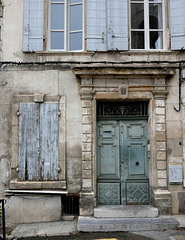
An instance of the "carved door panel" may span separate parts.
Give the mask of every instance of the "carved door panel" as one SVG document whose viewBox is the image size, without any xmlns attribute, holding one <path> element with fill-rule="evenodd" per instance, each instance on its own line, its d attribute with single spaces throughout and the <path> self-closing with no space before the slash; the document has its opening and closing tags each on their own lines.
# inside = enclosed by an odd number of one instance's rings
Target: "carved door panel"
<svg viewBox="0 0 185 240">
<path fill-rule="evenodd" d="M 111 121 L 98 121 L 98 188 L 97 190 L 98 194 L 98 204 L 148 204 L 149 202 L 149 194 L 148 171 L 147 146 L 147 121 L 143 120 L 136 120 L 124 121 L 115 120 Z"/>
<path fill-rule="evenodd" d="M 147 121 L 139 120 L 135 121 L 131 120 L 132 121 L 120 121 L 120 153 L 121 175 L 121 204 L 149 204 L 149 192 L 148 173 L 148 169 L 147 146 L 148 142 L 147 125 Z"/>
<path fill-rule="evenodd" d="M 119 158 L 120 160 L 119 151 L 119 123 L 116 121 L 102 121 L 98 123 L 98 200 L 100 204 L 120 204 L 120 167 Z"/>
</svg>

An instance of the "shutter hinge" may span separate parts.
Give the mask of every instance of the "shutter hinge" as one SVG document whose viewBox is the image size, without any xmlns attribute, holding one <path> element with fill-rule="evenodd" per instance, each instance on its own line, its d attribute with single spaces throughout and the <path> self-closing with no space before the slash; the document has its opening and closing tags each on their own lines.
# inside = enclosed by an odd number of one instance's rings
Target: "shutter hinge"
<svg viewBox="0 0 185 240">
<path fill-rule="evenodd" d="M 104 39 L 105 35 L 103 31 L 102 33 L 102 43 L 104 43 Z"/>
<path fill-rule="evenodd" d="M 58 166 L 57 171 L 60 172 L 61 170 L 60 166 L 59 168 Z"/>
<path fill-rule="evenodd" d="M 20 116 L 20 113 L 18 109 L 17 114 L 17 116 Z"/>
<path fill-rule="evenodd" d="M 61 111 L 58 111 L 58 116 L 61 116 Z"/>
<path fill-rule="evenodd" d="M 20 168 L 17 167 L 16 170 L 18 173 L 20 170 Z"/>
</svg>

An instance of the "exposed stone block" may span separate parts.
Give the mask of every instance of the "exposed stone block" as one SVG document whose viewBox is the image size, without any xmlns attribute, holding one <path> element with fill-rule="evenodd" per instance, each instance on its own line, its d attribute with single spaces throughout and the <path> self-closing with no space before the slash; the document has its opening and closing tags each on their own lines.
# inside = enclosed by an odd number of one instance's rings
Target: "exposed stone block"
<svg viewBox="0 0 185 240">
<path fill-rule="evenodd" d="M 91 179 L 92 175 L 91 177 L 92 174 L 92 171 L 90 170 L 82 170 L 82 177 L 86 179 Z"/>
<path fill-rule="evenodd" d="M 159 214 L 162 215 L 167 214 L 171 214 L 172 210 L 172 204 L 171 193 L 169 191 L 165 190 L 157 190 L 153 192 L 152 197 L 152 202 L 153 206 L 157 207 L 159 211 Z"/>
<path fill-rule="evenodd" d="M 166 142 L 156 142 L 156 149 L 158 150 L 162 150 L 162 151 L 166 150 Z"/>
<path fill-rule="evenodd" d="M 161 108 L 157 107 L 156 110 L 156 114 L 160 115 L 164 115 L 165 113 L 165 108 Z"/>
<path fill-rule="evenodd" d="M 156 131 L 161 132 L 161 131 L 165 131 L 165 124 L 156 124 Z"/>
<path fill-rule="evenodd" d="M 82 108 L 82 115 L 91 115 L 92 110 L 90 109 L 92 108 Z"/>
<path fill-rule="evenodd" d="M 165 107 L 165 100 L 160 100 L 156 99 L 155 102 L 156 107 Z"/>
<path fill-rule="evenodd" d="M 83 195 L 85 194 L 81 194 L 80 199 L 80 215 L 83 216 L 89 216 L 93 215 L 94 211 L 94 195 L 87 194 Z"/>
<path fill-rule="evenodd" d="M 162 170 L 164 171 L 161 170 L 159 171 L 157 171 L 157 178 L 167 179 L 165 178 L 167 178 L 167 174 L 166 170 Z"/>
<path fill-rule="evenodd" d="M 167 179 L 158 179 L 157 182 L 159 187 L 167 187 Z"/>
<path fill-rule="evenodd" d="M 156 141 L 161 141 L 159 142 L 164 141 L 166 140 L 166 133 L 164 132 L 156 132 Z"/>
<path fill-rule="evenodd" d="M 90 179 L 83 179 L 82 182 L 82 188 L 91 188 L 92 186 L 92 180 Z"/>
<path fill-rule="evenodd" d="M 83 143 L 82 146 L 82 151 L 84 151 L 91 152 L 92 148 L 92 144 L 90 143 Z"/>
<path fill-rule="evenodd" d="M 160 170 L 166 170 L 167 166 L 167 165 L 166 161 L 157 161 L 157 169 Z"/>
<path fill-rule="evenodd" d="M 83 133 L 88 133 L 86 134 L 92 133 L 92 126 L 89 124 L 85 124 L 87 125 L 83 125 L 82 130 Z"/>
<path fill-rule="evenodd" d="M 156 123 L 165 123 L 165 116 L 163 115 L 156 115 Z"/>
<path fill-rule="evenodd" d="M 91 108 L 92 104 L 92 101 L 88 100 L 84 100 L 83 102 L 82 100 L 82 108 Z"/>
<path fill-rule="evenodd" d="M 92 120 L 91 116 L 83 116 L 82 119 L 82 123 L 85 124 L 91 124 Z"/>
<path fill-rule="evenodd" d="M 90 170 L 92 167 L 91 161 L 82 161 L 82 169 L 83 169 L 86 170 L 84 169 Z"/>
<path fill-rule="evenodd" d="M 158 151 L 157 154 L 157 160 L 166 160 L 166 152 Z"/>
<path fill-rule="evenodd" d="M 82 139 L 83 144 L 84 143 L 88 143 L 92 142 L 92 134 L 83 134 Z"/>
<path fill-rule="evenodd" d="M 34 102 L 40 102 L 40 103 L 44 102 L 44 94 L 34 94 Z"/>
<path fill-rule="evenodd" d="M 180 192 L 178 193 L 179 207 L 179 213 L 181 214 L 185 214 L 185 192 Z"/>
<path fill-rule="evenodd" d="M 98 100 L 103 99 L 118 99 L 119 97 L 119 96 L 118 92 L 110 92 L 104 93 L 106 92 L 102 92 L 100 93 L 96 93 L 96 99 L 100 99 Z"/>
<path fill-rule="evenodd" d="M 92 156 L 91 152 L 83 152 L 82 155 L 82 160 L 91 161 L 92 157 Z"/>
</svg>

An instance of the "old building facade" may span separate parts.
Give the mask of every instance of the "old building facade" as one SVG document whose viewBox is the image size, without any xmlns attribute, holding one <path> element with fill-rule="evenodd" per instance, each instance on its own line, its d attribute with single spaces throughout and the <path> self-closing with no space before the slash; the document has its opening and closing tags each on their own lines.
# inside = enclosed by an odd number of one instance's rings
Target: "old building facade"
<svg viewBox="0 0 185 240">
<path fill-rule="evenodd" d="M 66 201 L 73 197 L 79 200 L 79 216 L 92 216 L 97 205 L 147 204 L 156 206 L 161 214 L 175 214 L 184 213 L 185 162 L 185 97 L 184 93 L 185 63 L 184 49 L 185 45 L 185 2 L 181 0 L 38 0 L 3 0 L 1 4 L 1 69 L 0 82 L 1 94 L 0 99 L 1 113 L 0 117 L 1 129 L 0 160 L 0 196 L 7 199 L 6 210 L 8 223 L 16 223 L 58 220 L 64 212 Z"/>
</svg>

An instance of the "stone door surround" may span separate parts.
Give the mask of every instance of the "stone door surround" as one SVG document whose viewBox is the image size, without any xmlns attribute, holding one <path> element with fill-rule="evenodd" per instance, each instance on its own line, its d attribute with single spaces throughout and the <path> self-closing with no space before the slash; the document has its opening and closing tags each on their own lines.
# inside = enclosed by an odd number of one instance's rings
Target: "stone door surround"
<svg viewBox="0 0 185 240">
<path fill-rule="evenodd" d="M 136 67 L 128 65 L 109 66 L 106 64 L 99 65 L 91 64 L 93 65 L 78 66 L 73 68 L 74 73 L 80 82 L 80 92 L 82 104 L 82 155 L 82 188 L 80 200 L 80 215 L 93 215 L 93 210 L 97 203 L 96 198 L 96 101 L 101 100 L 114 101 L 124 99 L 128 101 L 133 100 L 142 100 L 149 101 L 149 129 L 151 126 L 150 137 L 150 185 L 152 192 L 152 196 L 151 200 L 154 206 L 157 205 L 159 209 L 161 205 L 157 203 L 156 199 L 162 198 L 167 195 L 168 201 L 170 194 L 167 189 L 167 172 L 166 149 L 166 117 L 165 104 L 168 92 L 166 88 L 166 77 L 175 73 L 170 67 L 162 66 L 149 66 L 151 65 Z M 122 86 L 126 89 L 124 91 L 126 96 L 120 96 L 120 90 Z"/>
</svg>

